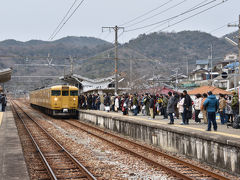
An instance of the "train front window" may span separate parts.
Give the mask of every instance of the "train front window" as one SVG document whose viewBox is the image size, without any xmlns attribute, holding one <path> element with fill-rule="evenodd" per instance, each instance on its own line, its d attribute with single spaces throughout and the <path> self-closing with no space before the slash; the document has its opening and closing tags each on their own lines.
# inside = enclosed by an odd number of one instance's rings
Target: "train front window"
<svg viewBox="0 0 240 180">
<path fill-rule="evenodd" d="M 74 90 L 76 91 L 70 91 L 70 96 L 78 96 L 78 91 Z"/>
<path fill-rule="evenodd" d="M 60 96 L 61 95 L 61 91 L 59 90 L 52 90 L 51 93 L 52 96 Z"/>
<path fill-rule="evenodd" d="M 69 91 L 62 91 L 62 96 L 68 96 L 69 95 Z"/>
</svg>

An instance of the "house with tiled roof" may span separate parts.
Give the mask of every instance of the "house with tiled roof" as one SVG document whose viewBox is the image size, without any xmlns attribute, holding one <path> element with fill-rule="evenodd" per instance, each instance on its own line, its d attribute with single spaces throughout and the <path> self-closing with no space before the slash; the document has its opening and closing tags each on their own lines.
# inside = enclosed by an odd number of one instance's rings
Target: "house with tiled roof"
<svg viewBox="0 0 240 180">
<path fill-rule="evenodd" d="M 224 94 L 231 95 L 232 93 L 216 87 L 210 86 L 201 86 L 203 87 L 196 88 L 192 90 L 188 91 L 188 94 L 193 97 L 194 96 L 197 94 L 201 94 L 206 93 L 210 91 L 212 91 L 213 94 L 217 96 L 219 96 L 219 94 Z"/>
</svg>

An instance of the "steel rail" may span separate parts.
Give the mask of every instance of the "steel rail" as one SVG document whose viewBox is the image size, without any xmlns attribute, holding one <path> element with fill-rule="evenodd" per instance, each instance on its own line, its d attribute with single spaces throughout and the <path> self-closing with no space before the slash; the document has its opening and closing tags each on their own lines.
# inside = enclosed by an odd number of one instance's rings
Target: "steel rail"
<svg viewBox="0 0 240 180">
<path fill-rule="evenodd" d="M 71 123 L 70 123 L 71 121 L 76 122 L 80 124 L 91 128 L 105 134 L 109 135 L 113 137 L 132 144 L 139 147 L 140 148 L 144 148 L 149 151 L 153 153 L 171 160 L 177 163 L 181 164 L 190 168 L 205 175 L 209 176 L 216 179 L 223 180 L 231 180 L 225 177 L 197 166 L 184 161 L 178 158 L 171 156 L 167 154 L 151 148 L 146 146 L 127 139 L 114 134 L 106 131 L 97 127 L 95 127 L 92 125 L 91 125 L 78 121 L 69 120 L 65 122 L 73 126 L 91 134 L 105 140 L 103 137 L 100 137 L 95 134 L 90 132 L 83 128 L 78 126 Z M 110 142 L 112 141 L 106 140 L 113 144 L 116 144 L 112 142 Z"/>
<path fill-rule="evenodd" d="M 15 105 L 18 106 L 19 109 L 30 119 L 46 134 L 49 138 L 50 139 L 59 147 L 60 147 L 63 152 L 68 156 L 75 165 L 77 165 L 78 168 L 86 175 L 88 179 L 95 180 L 97 180 L 82 164 L 68 151 L 51 135 L 37 122 L 28 114 L 16 103 L 14 102 Z M 45 158 L 44 158 L 45 160 L 47 159 Z M 14 105 L 13 106 L 15 109 Z M 23 122 L 22 118 L 21 119 Z M 43 153 L 42 155 L 44 156 Z"/>
<path fill-rule="evenodd" d="M 26 125 L 24 121 L 17 111 L 16 112 L 16 107 L 14 106 L 12 101 L 10 101 L 13 112 L 15 112 L 15 113 L 17 116 L 21 121 L 28 134 L 29 135 L 31 140 L 33 144 L 37 150 L 37 151 L 40 155 L 40 157 L 49 174 L 51 178 L 51 179 L 56 180 L 57 180 L 57 178 L 55 174 L 47 161 L 41 150 L 36 142 L 33 137 L 30 131 Z"/>
<path fill-rule="evenodd" d="M 78 126 L 71 123 L 66 120 L 63 122 L 65 122 L 70 125 L 74 127 L 82 130 L 83 131 L 87 132 L 87 133 L 92 135 L 96 137 L 113 145 L 116 146 L 121 149 L 127 153 L 133 154 L 133 155 L 145 160 L 146 161 L 151 164 L 155 166 L 157 166 L 164 170 L 172 175 L 185 180 L 192 180 L 194 179 L 190 177 L 186 175 L 185 175 L 178 171 L 163 165 L 155 161 L 140 154 L 136 152 L 122 146 L 109 140 L 104 138 L 104 137 L 99 136 L 83 128 Z"/>
</svg>

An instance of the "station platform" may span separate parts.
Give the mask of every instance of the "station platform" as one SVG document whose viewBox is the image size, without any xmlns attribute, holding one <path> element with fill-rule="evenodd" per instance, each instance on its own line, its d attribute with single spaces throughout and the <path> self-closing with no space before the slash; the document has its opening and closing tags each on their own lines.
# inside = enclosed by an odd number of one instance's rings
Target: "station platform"
<svg viewBox="0 0 240 180">
<path fill-rule="evenodd" d="M 194 159 L 212 166 L 224 171 L 237 175 L 240 175 L 240 129 L 234 129 L 225 125 L 221 125 L 218 120 L 218 131 L 206 131 L 207 124 L 196 124 L 194 120 L 190 120 L 189 125 L 180 125 L 182 121 L 181 119 L 175 121 L 173 125 L 168 124 L 169 120 L 165 119 L 161 116 L 158 116 L 154 119 L 149 119 L 149 116 L 130 116 L 132 115 L 125 116 L 120 113 L 89 110 L 79 110 L 79 121 L 87 121 L 96 125 L 122 134 L 126 136 L 129 136 L 135 139 L 143 141 L 158 147 L 163 150 L 185 156 L 189 158 Z"/>
<path fill-rule="evenodd" d="M 0 180 L 29 180 L 29 177 L 23 154 L 22 149 L 21 143 L 19 138 L 17 129 L 12 112 L 9 106 L 8 105 L 6 112 L 0 112 Z"/>
<path fill-rule="evenodd" d="M 155 119 L 150 119 L 149 116 L 144 116 L 140 114 L 141 115 L 134 116 L 130 114 L 131 115 L 124 116 L 122 115 L 122 111 L 121 113 L 101 111 L 96 111 L 102 114 L 114 116 L 119 117 L 128 117 L 129 121 L 130 120 L 138 121 L 145 124 L 150 124 L 155 125 L 153 124 L 159 125 L 163 125 L 167 127 L 174 127 L 183 129 L 185 131 L 192 131 L 197 132 L 202 134 L 203 133 L 211 135 L 225 136 L 227 136 L 223 138 L 227 138 L 230 140 L 238 140 L 238 138 L 240 142 L 240 129 L 235 129 L 231 127 L 227 127 L 226 125 L 221 125 L 220 120 L 217 120 L 218 129 L 217 131 L 213 131 L 213 127 L 212 126 L 212 131 L 206 131 L 207 127 L 207 124 L 202 123 L 198 124 L 193 120 L 189 120 L 189 125 L 181 125 L 182 119 L 174 119 L 174 123 L 173 125 L 167 124 L 170 122 L 169 119 L 163 119 L 163 116 L 156 116 Z"/>
</svg>

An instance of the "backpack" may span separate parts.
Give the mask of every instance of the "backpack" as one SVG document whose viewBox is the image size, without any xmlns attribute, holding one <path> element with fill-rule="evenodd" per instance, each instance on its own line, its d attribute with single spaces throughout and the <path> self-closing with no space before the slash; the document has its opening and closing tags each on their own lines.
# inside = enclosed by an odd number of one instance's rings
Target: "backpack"
<svg viewBox="0 0 240 180">
<path fill-rule="evenodd" d="M 240 116 L 235 116 L 232 126 L 232 127 L 236 129 L 240 129 Z"/>
</svg>

